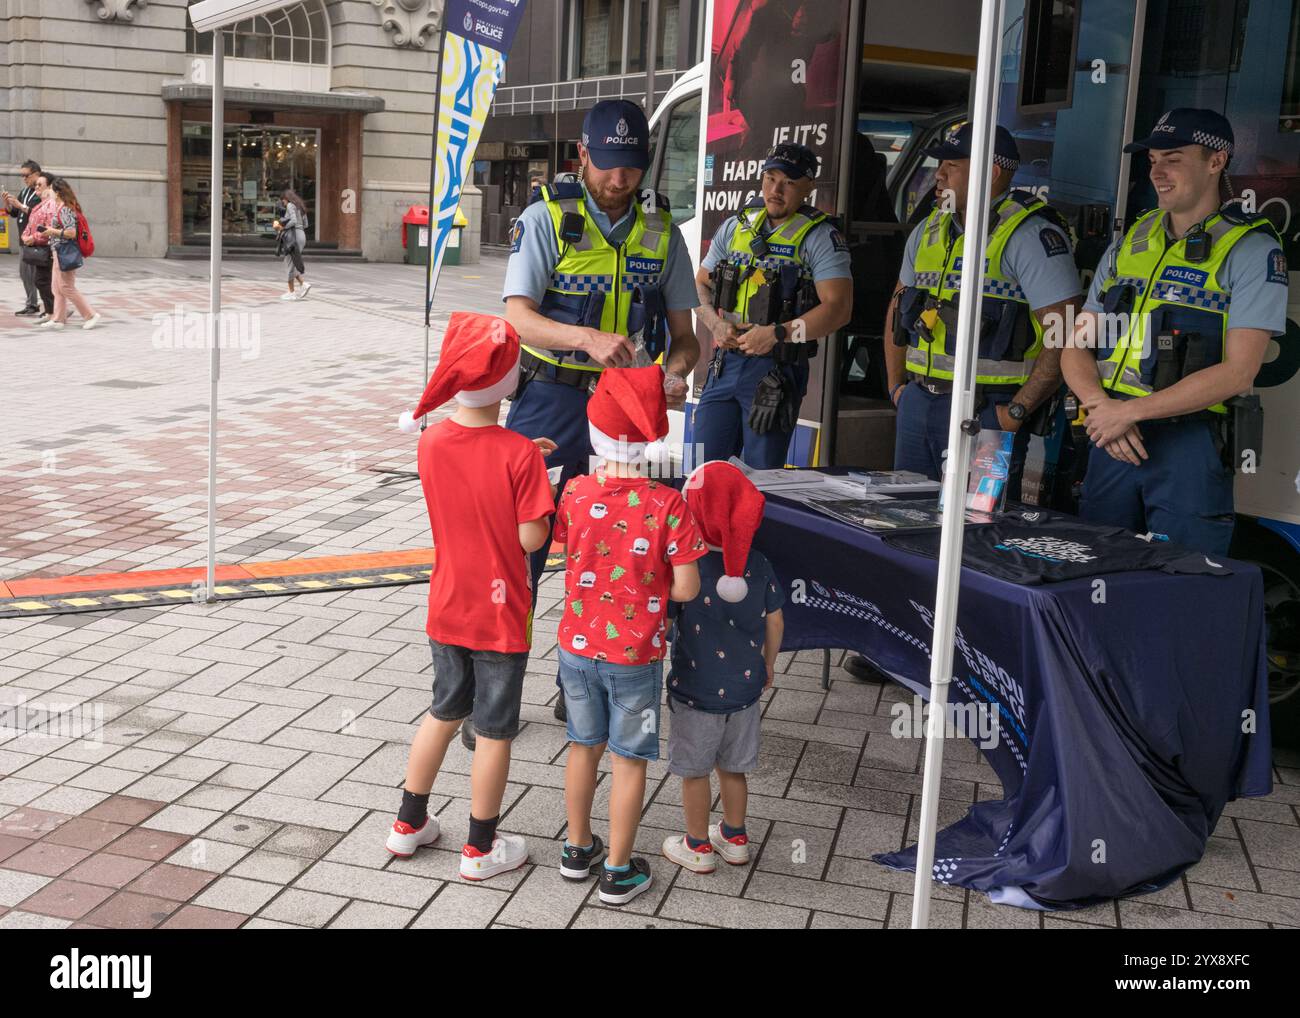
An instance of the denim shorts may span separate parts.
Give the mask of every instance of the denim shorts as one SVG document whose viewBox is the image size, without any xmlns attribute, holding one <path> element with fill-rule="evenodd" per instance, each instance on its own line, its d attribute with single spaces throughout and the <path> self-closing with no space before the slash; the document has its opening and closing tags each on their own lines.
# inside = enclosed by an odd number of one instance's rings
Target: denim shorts
<svg viewBox="0 0 1300 1018">
<path fill-rule="evenodd" d="M 511 740 L 518 734 L 521 697 L 528 652 L 513 653 L 474 650 L 430 640 L 434 671 L 432 704 L 429 713 L 439 721 L 460 721 L 472 715 L 476 734 L 491 739 Z"/>
<path fill-rule="evenodd" d="M 581 745 L 592 746 L 608 742 L 611 751 L 621 757 L 651 761 L 659 759 L 660 702 L 662 687 L 662 660 L 640 664 L 614 664 L 585 657 L 559 649 L 559 677 L 565 700 L 568 740 Z"/>
</svg>

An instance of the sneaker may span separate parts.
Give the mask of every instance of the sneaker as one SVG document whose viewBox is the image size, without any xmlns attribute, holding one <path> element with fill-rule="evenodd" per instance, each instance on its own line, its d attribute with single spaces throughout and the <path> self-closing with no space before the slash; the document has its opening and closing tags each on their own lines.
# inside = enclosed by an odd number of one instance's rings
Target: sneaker
<svg viewBox="0 0 1300 1018">
<path fill-rule="evenodd" d="M 434 844 L 440 834 L 439 822 L 435 817 L 429 816 L 420 828 L 415 828 L 400 820 L 395 821 L 386 843 L 387 851 L 400 858 L 407 858 L 413 855 L 418 847 Z"/>
<path fill-rule="evenodd" d="M 298 295 L 294 292 L 287 292 L 279 296 L 279 300 L 286 301 L 298 300 Z"/>
<path fill-rule="evenodd" d="M 705 874 L 715 872 L 716 862 L 712 846 L 707 842 L 698 849 L 691 849 L 687 843 L 685 835 L 673 835 L 663 841 L 662 854 L 671 861 L 692 872 Z"/>
<path fill-rule="evenodd" d="M 313 285 L 309 282 L 304 281 L 300 286 L 298 299 L 305 299 Z"/>
<path fill-rule="evenodd" d="M 34 306 L 28 306 L 15 312 L 16 316 L 35 316 L 40 314 L 39 308 Z"/>
<path fill-rule="evenodd" d="M 460 875 L 464 880 L 479 881 L 517 869 L 528 861 L 527 841 L 519 835 L 500 835 L 495 838 L 490 853 L 483 853 L 468 843 L 463 847 L 460 860 Z"/>
<path fill-rule="evenodd" d="M 52 318 L 47 318 L 39 323 L 35 328 L 56 331 L 64 330 L 65 324 L 57 321 Z"/>
<path fill-rule="evenodd" d="M 593 845 L 586 850 L 566 844 L 562 846 L 562 855 L 560 869 L 562 876 L 572 880 L 584 880 L 590 876 L 591 869 L 603 861 L 605 849 L 601 839 L 593 833 Z"/>
<path fill-rule="evenodd" d="M 747 834 L 743 834 L 731 839 L 723 837 L 720 824 L 712 824 L 709 829 L 710 842 L 715 851 L 728 863 L 734 865 L 744 865 L 750 861 L 750 855 Z"/>
<path fill-rule="evenodd" d="M 623 872 L 614 872 L 602 866 L 599 888 L 599 897 L 602 903 L 616 905 L 625 904 L 651 887 L 653 882 L 652 876 L 648 862 L 643 858 L 634 856 L 630 860 L 630 868 Z"/>
<path fill-rule="evenodd" d="M 96 313 L 82 325 L 83 330 L 91 330 L 102 324 L 103 318 L 101 314 Z"/>
</svg>

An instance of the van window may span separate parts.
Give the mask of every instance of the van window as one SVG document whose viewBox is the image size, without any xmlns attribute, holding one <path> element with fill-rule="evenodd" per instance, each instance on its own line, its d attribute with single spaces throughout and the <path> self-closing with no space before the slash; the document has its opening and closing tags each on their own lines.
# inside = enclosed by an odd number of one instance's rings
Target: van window
<svg viewBox="0 0 1300 1018">
<path fill-rule="evenodd" d="M 683 99 L 673 107 L 666 121 L 664 136 L 663 152 L 656 189 L 671 202 L 673 222 L 679 224 L 691 220 L 696 214 L 696 191 L 699 157 L 698 149 L 699 141 L 701 101 L 698 94 Z"/>
</svg>

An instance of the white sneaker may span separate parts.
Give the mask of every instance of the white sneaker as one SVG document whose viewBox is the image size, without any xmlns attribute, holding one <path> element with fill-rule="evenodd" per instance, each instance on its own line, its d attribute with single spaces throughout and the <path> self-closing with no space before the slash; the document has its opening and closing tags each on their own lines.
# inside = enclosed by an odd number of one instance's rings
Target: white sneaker
<svg viewBox="0 0 1300 1018">
<path fill-rule="evenodd" d="M 82 325 L 83 330 L 90 330 L 99 326 L 102 322 L 102 314 L 96 313 Z"/>
<path fill-rule="evenodd" d="M 728 839 L 723 837 L 720 824 L 712 824 L 709 829 L 710 841 L 716 853 L 722 857 L 725 862 L 734 865 L 744 865 L 750 861 L 750 854 L 747 835 L 742 835 L 735 839 Z"/>
<path fill-rule="evenodd" d="M 298 295 L 294 292 L 287 292 L 279 296 L 279 300 L 286 301 L 298 300 Z"/>
<path fill-rule="evenodd" d="M 314 284 L 304 281 L 300 286 L 298 299 L 304 299 Z"/>
<path fill-rule="evenodd" d="M 519 835 L 499 835 L 494 839 L 491 851 L 485 855 L 469 844 L 463 846 L 460 862 L 460 874 L 463 879 L 474 881 L 485 880 L 493 876 L 514 870 L 524 865 L 528 859 L 527 841 Z"/>
<path fill-rule="evenodd" d="M 671 861 L 690 871 L 703 874 L 715 872 L 716 864 L 711 844 L 706 844 L 696 851 L 688 846 L 685 835 L 673 835 L 663 841 L 662 854 Z"/>
<path fill-rule="evenodd" d="M 428 816 L 423 826 L 417 829 L 400 820 L 395 821 L 386 843 L 387 851 L 400 858 L 409 858 L 419 847 L 433 844 L 440 835 L 440 826 L 436 817 Z"/>
<path fill-rule="evenodd" d="M 63 330 L 65 327 L 64 323 L 55 320 L 51 318 L 37 325 L 36 328 L 43 329 L 47 329 L 53 331 Z"/>
</svg>

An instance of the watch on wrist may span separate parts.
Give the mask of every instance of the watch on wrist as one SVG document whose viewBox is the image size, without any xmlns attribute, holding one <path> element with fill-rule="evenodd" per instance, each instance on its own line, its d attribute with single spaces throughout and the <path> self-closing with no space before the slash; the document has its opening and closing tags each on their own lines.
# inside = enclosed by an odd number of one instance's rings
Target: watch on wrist
<svg viewBox="0 0 1300 1018">
<path fill-rule="evenodd" d="M 1013 420 L 1021 423 L 1027 415 L 1027 406 L 1018 402 L 1013 401 L 1007 404 L 1007 412 L 1009 417 Z"/>
<path fill-rule="evenodd" d="M 774 334 L 777 341 L 782 342 L 786 341 L 788 334 L 788 330 L 784 324 L 778 323 L 774 325 Z"/>
</svg>

